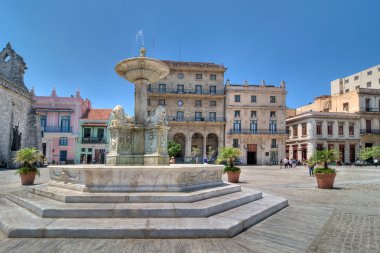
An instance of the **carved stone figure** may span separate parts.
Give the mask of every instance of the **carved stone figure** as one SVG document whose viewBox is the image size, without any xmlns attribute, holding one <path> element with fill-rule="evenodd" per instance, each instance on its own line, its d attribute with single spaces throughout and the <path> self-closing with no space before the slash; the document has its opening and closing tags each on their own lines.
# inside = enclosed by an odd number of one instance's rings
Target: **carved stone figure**
<svg viewBox="0 0 380 253">
<path fill-rule="evenodd" d="M 155 111 L 155 114 L 151 116 L 146 117 L 146 124 L 149 125 L 168 125 L 168 123 L 166 117 L 166 111 L 165 107 L 160 105 L 160 107 L 159 105 Z"/>
<path fill-rule="evenodd" d="M 20 149 L 21 147 L 22 133 L 19 133 L 18 128 L 18 126 L 15 126 L 13 129 L 13 138 L 11 148 L 12 151 L 16 151 Z"/>
<path fill-rule="evenodd" d="M 119 105 L 117 105 L 113 110 L 111 116 L 111 126 L 122 126 L 129 125 L 134 123 L 134 121 L 133 117 L 130 116 L 125 114 L 123 107 Z"/>
<path fill-rule="evenodd" d="M 130 135 L 124 135 L 119 138 L 119 144 L 120 148 L 119 149 L 123 151 L 130 151 L 131 149 L 132 143 L 132 139 Z"/>
<path fill-rule="evenodd" d="M 111 143 L 110 147 L 111 151 L 115 151 L 116 149 L 117 138 L 114 136 L 111 138 Z"/>
</svg>

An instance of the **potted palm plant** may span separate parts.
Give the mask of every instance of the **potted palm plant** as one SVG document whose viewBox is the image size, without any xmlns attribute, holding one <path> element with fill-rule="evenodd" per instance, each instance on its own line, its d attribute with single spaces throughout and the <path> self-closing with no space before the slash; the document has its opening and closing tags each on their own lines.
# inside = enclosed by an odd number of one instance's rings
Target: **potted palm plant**
<svg viewBox="0 0 380 253">
<path fill-rule="evenodd" d="M 319 150 L 315 152 L 311 158 L 311 161 L 316 163 L 317 164 L 323 164 L 323 167 L 319 167 L 314 170 L 314 176 L 315 174 L 317 180 L 318 188 L 325 189 L 332 189 L 334 184 L 334 180 L 336 176 L 336 171 L 335 169 L 328 166 L 329 163 L 332 162 L 339 160 L 339 151 L 335 150 Z"/>
<path fill-rule="evenodd" d="M 235 167 L 234 164 L 235 159 L 239 157 L 241 153 L 239 149 L 230 147 L 225 147 L 221 148 L 216 161 L 218 163 L 226 163 L 223 172 L 228 174 L 228 182 L 234 183 L 238 183 L 241 171 L 239 167 Z"/>
<path fill-rule="evenodd" d="M 36 163 L 41 160 L 42 154 L 39 150 L 38 150 L 34 148 L 24 148 L 17 151 L 14 160 L 14 162 L 18 163 L 22 166 L 16 170 L 15 174 L 17 174 L 21 177 L 21 181 L 22 185 L 30 185 L 34 184 L 35 177 L 36 175 L 40 176 L 40 173 L 37 167 L 36 168 Z"/>
</svg>

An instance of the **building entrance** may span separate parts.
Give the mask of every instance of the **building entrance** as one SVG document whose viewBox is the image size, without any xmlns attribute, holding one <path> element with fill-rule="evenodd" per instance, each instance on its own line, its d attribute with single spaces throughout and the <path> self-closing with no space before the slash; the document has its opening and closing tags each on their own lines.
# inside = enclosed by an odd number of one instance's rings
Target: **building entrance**
<svg viewBox="0 0 380 253">
<path fill-rule="evenodd" d="M 247 165 L 256 165 L 257 163 L 257 144 L 248 144 L 247 147 Z"/>
</svg>

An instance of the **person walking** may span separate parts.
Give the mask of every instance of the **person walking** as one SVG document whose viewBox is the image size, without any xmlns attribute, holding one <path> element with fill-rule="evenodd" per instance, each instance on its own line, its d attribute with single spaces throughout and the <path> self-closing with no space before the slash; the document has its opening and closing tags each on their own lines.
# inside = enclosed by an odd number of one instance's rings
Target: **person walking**
<svg viewBox="0 0 380 253">
<path fill-rule="evenodd" d="M 283 159 L 284 163 L 284 169 L 287 169 L 288 165 L 288 159 L 286 158 Z"/>
<path fill-rule="evenodd" d="M 374 162 L 375 167 L 379 166 L 378 165 L 378 159 L 376 158 L 373 160 Z"/>
<path fill-rule="evenodd" d="M 315 163 L 309 160 L 306 162 L 306 163 L 309 170 L 309 174 L 310 178 L 312 176 L 314 176 L 314 169 Z"/>
</svg>

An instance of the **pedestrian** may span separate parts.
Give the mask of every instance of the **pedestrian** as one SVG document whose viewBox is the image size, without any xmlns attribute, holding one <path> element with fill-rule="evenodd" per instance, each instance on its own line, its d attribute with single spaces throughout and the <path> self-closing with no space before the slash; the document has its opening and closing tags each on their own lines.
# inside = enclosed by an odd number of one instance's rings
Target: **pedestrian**
<svg viewBox="0 0 380 253">
<path fill-rule="evenodd" d="M 281 159 L 280 162 L 280 169 L 282 169 L 283 161 L 283 159 Z"/>
<path fill-rule="evenodd" d="M 288 159 L 286 158 L 282 159 L 284 160 L 284 169 L 287 169 L 288 165 Z"/>
<path fill-rule="evenodd" d="M 375 157 L 374 162 L 375 167 L 377 167 L 378 163 L 378 159 L 376 158 Z"/>
<path fill-rule="evenodd" d="M 289 170 L 292 166 L 293 160 L 291 157 L 288 162 L 288 164 Z"/>
<path fill-rule="evenodd" d="M 169 162 L 171 164 L 175 164 L 175 158 L 176 157 L 172 156 Z"/>
<path fill-rule="evenodd" d="M 309 169 L 309 176 L 314 176 L 314 169 L 315 163 L 311 161 L 309 161 L 308 160 L 307 165 Z"/>
<path fill-rule="evenodd" d="M 205 164 L 209 163 L 208 162 L 207 156 L 204 156 L 203 159 L 203 163 Z"/>
<path fill-rule="evenodd" d="M 292 168 L 296 168 L 297 161 L 295 158 L 292 162 Z"/>
</svg>

